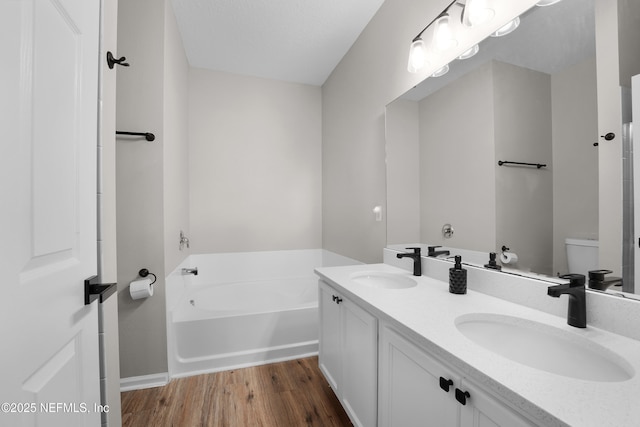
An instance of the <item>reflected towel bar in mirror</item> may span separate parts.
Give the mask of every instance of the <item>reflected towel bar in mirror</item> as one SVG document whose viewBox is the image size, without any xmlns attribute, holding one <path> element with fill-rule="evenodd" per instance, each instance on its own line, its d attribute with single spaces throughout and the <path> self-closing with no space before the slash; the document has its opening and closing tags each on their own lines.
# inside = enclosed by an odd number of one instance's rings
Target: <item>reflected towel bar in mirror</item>
<svg viewBox="0 0 640 427">
<path fill-rule="evenodd" d="M 499 166 L 507 165 L 512 164 L 510 165 L 530 166 L 534 166 L 538 168 L 539 169 L 547 166 L 546 164 L 534 163 L 519 162 L 509 161 L 505 161 L 499 160 L 498 163 Z"/>
</svg>

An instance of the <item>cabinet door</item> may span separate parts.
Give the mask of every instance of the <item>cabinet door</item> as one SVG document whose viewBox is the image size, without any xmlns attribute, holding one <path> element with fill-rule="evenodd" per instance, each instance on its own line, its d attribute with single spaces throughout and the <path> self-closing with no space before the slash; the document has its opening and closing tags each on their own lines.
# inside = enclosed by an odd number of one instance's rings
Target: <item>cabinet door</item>
<svg viewBox="0 0 640 427">
<path fill-rule="evenodd" d="M 461 427 L 531 427 L 534 425 L 480 388 L 473 385 L 467 380 L 463 380 L 460 389 L 469 392 L 469 397 L 466 405 L 462 406 L 461 411 Z"/>
<path fill-rule="evenodd" d="M 454 377 L 453 373 L 441 365 L 419 348 L 389 328 L 385 327 L 381 330 L 379 370 L 380 380 L 379 418 L 381 426 L 397 427 L 426 426 L 457 426 L 459 422 L 459 405 L 454 397 L 455 384 L 459 384 L 458 377 Z M 452 381 L 448 392 L 440 387 L 440 377 L 445 381 Z"/>
<path fill-rule="evenodd" d="M 376 425 L 377 409 L 377 319 L 349 300 L 345 299 L 339 304 L 342 308 L 343 352 L 343 364 L 341 388 L 341 397 L 346 411 L 349 415 L 354 425 L 366 427 Z"/>
<path fill-rule="evenodd" d="M 319 288 L 319 366 L 325 377 L 336 394 L 338 396 L 341 371 L 341 343 L 340 320 L 340 306 L 334 298 L 338 296 L 337 292 L 320 280 Z"/>
</svg>

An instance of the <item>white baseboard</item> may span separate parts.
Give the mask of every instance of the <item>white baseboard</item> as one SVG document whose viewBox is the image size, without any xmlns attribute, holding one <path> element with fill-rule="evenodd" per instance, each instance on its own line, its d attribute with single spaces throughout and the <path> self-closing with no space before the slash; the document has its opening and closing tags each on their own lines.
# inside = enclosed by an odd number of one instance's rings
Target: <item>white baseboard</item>
<svg viewBox="0 0 640 427">
<path fill-rule="evenodd" d="M 169 384 L 169 377 L 168 373 L 160 373 L 156 374 L 153 374 L 141 376 L 122 378 L 120 380 L 120 391 L 122 392 L 163 386 Z"/>
</svg>

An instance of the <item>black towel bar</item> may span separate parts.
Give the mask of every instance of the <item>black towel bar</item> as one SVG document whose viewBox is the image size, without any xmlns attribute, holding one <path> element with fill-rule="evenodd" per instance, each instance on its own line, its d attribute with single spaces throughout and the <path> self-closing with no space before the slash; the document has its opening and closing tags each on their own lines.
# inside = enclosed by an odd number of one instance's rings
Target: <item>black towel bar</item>
<svg viewBox="0 0 640 427">
<path fill-rule="evenodd" d="M 534 166 L 538 168 L 539 169 L 547 166 L 546 164 L 534 163 L 519 162 L 509 161 L 505 161 L 499 160 L 498 163 L 499 166 L 510 164 L 528 166 Z"/>
<path fill-rule="evenodd" d="M 143 136 L 145 137 L 147 141 L 154 141 L 156 136 L 152 133 L 144 132 L 132 132 L 120 131 L 116 131 L 116 135 L 120 135 L 139 136 Z"/>
</svg>

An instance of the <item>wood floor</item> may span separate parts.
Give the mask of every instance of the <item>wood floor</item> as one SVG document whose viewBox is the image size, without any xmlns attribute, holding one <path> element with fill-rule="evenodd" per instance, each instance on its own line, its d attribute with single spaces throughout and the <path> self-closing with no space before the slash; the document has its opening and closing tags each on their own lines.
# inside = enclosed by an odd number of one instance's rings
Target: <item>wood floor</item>
<svg viewBox="0 0 640 427">
<path fill-rule="evenodd" d="M 162 387 L 126 392 L 122 392 L 122 419 L 124 427 L 153 426 L 197 427 L 204 426 L 227 427 L 246 427 L 351 426 L 349 419 L 319 369 L 317 356 L 280 363 L 177 379 Z"/>
</svg>

